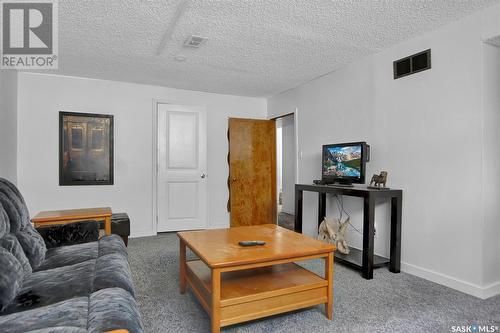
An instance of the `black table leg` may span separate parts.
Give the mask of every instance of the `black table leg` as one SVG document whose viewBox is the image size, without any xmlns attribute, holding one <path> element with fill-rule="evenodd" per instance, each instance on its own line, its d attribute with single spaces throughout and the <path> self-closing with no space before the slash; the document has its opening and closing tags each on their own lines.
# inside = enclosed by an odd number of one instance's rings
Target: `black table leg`
<svg viewBox="0 0 500 333">
<path fill-rule="evenodd" d="M 303 191 L 301 190 L 297 190 L 296 188 L 295 193 L 295 221 L 294 228 L 295 232 L 302 233 L 302 221 L 303 201 Z"/>
<path fill-rule="evenodd" d="M 326 193 L 323 193 L 319 192 L 318 195 L 318 227 L 324 219 L 326 215 Z"/>
<path fill-rule="evenodd" d="M 372 279 L 373 277 L 374 244 L 374 229 L 375 207 L 374 199 L 370 196 L 364 198 L 363 226 L 363 239 L 362 276 L 366 279 Z"/>
<path fill-rule="evenodd" d="M 389 269 L 391 272 L 398 273 L 400 272 L 401 248 L 401 231 L 402 209 L 402 196 L 399 196 L 391 198 L 391 225 L 390 248 L 390 265 Z"/>
</svg>

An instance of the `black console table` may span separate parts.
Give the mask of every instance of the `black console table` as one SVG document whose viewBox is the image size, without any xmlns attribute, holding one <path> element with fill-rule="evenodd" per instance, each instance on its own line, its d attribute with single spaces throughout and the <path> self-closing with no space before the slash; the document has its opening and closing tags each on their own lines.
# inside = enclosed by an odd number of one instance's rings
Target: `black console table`
<svg viewBox="0 0 500 333">
<path fill-rule="evenodd" d="M 336 252 L 335 257 L 336 259 L 356 268 L 361 269 L 362 275 L 365 279 L 373 279 L 373 268 L 382 266 L 389 263 L 389 271 L 396 273 L 400 273 L 401 235 L 402 197 L 402 190 L 394 189 L 382 190 L 370 189 L 365 186 L 360 186 L 350 187 L 330 185 L 295 184 L 295 231 L 302 234 L 303 191 L 318 192 L 319 199 L 318 210 L 318 226 L 324 219 L 326 212 L 326 193 L 341 195 L 359 197 L 363 198 L 364 202 L 363 223 L 363 251 L 351 247 L 349 256 Z M 375 210 L 375 202 L 376 198 L 391 199 L 391 222 L 390 245 L 390 259 L 374 255 L 374 232 Z"/>
</svg>

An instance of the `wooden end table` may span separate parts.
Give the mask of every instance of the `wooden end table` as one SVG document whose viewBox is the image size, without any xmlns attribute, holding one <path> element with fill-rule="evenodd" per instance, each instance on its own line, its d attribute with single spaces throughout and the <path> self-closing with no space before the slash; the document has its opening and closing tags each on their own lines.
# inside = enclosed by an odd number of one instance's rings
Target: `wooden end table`
<svg viewBox="0 0 500 333">
<path fill-rule="evenodd" d="M 99 208 L 73 209 L 69 210 L 45 211 L 40 212 L 34 217 L 31 220 L 34 224 L 36 228 L 40 227 L 44 227 L 52 225 L 65 224 L 88 220 L 104 221 L 106 235 L 111 235 L 111 220 L 112 210 L 108 207 L 101 207 Z"/>
<path fill-rule="evenodd" d="M 327 318 L 332 319 L 333 311 L 333 271 L 334 245 L 325 243 L 275 225 L 259 225 L 200 231 L 179 232 L 180 246 L 180 293 L 185 293 L 187 284 L 211 318 L 211 333 L 219 333 L 221 327 L 324 303 Z M 323 278 L 293 262 L 308 260 L 322 258 L 325 262 L 325 270 Z M 245 247 L 239 246 L 238 242 L 247 240 L 262 240 L 266 242 L 265 246 Z M 186 247 L 190 248 L 201 260 L 186 261 Z"/>
</svg>

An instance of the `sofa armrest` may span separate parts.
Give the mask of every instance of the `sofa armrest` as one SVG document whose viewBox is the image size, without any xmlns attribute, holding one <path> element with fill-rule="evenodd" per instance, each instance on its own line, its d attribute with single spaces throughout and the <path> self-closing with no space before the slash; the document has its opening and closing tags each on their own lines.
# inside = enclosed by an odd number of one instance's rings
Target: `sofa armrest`
<svg viewBox="0 0 500 333">
<path fill-rule="evenodd" d="M 82 221 L 65 224 L 46 226 L 48 227 L 40 227 L 36 229 L 41 235 L 45 242 L 47 249 L 51 248 L 97 241 L 99 237 L 99 226 L 98 221 L 90 220 L 88 221 Z"/>
</svg>

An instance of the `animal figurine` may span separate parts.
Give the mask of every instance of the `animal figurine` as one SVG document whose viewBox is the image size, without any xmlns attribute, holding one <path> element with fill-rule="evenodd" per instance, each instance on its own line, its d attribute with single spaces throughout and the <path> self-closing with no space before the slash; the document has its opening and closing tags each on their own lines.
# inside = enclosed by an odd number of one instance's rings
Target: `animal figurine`
<svg viewBox="0 0 500 333">
<path fill-rule="evenodd" d="M 379 175 L 374 174 L 371 179 L 370 184 L 371 187 L 373 183 L 376 187 L 381 187 L 381 184 L 383 184 L 383 187 L 386 187 L 388 172 L 384 171 L 381 171 Z"/>
<path fill-rule="evenodd" d="M 347 242 L 345 236 L 349 222 L 349 218 L 343 223 L 335 218 L 331 218 L 325 217 L 319 227 L 318 234 L 318 239 L 330 243 L 335 244 L 339 252 L 345 254 L 349 254 L 350 250 Z"/>
</svg>

